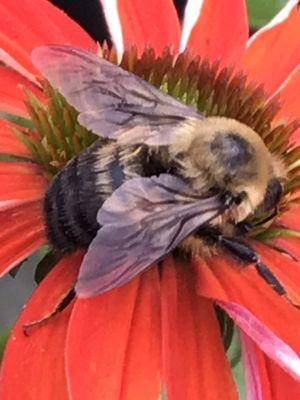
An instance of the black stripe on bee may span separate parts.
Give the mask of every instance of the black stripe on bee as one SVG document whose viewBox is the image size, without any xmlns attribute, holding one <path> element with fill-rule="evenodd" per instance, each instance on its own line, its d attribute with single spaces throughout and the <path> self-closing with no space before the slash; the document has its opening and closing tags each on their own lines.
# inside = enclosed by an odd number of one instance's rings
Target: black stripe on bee
<svg viewBox="0 0 300 400">
<path fill-rule="evenodd" d="M 96 218 L 97 213 L 102 204 L 105 199 L 97 192 L 96 181 L 96 174 L 93 168 L 96 158 L 94 151 L 95 145 L 72 159 L 54 178 L 49 187 L 46 193 L 44 204 L 44 211 L 46 222 L 46 229 L 49 240 L 54 247 L 61 251 L 72 251 L 80 247 L 87 246 L 95 236 L 99 227 Z"/>
<path fill-rule="evenodd" d="M 94 183 L 89 177 L 91 172 L 87 171 L 88 166 L 78 169 L 78 158 L 74 158 L 54 179 L 46 194 L 44 205 L 47 232 L 51 243 L 60 250 L 71 250 L 89 244 L 95 235 L 99 227 L 96 221 L 96 213 L 99 207 L 98 203 L 99 199 L 95 208 L 94 204 L 96 199 Z"/>
</svg>

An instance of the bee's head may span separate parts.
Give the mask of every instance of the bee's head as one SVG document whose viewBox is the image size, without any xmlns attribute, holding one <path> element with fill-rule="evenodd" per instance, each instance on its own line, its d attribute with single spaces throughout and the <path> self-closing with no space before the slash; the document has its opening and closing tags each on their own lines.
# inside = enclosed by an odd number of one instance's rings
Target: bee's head
<svg viewBox="0 0 300 400">
<path fill-rule="evenodd" d="M 282 186 L 279 180 L 284 176 L 282 164 L 275 158 L 271 154 L 258 134 L 249 127 L 235 120 L 221 117 L 211 117 L 197 123 L 197 128 L 186 136 L 183 148 L 186 149 L 181 153 L 180 164 L 183 176 L 188 179 L 194 188 L 202 192 L 208 189 L 216 188 L 221 190 L 243 195 L 243 200 L 237 210 L 236 221 L 242 221 L 249 215 L 255 213 L 258 208 L 260 211 L 269 209 L 276 205 L 282 193 Z"/>
</svg>

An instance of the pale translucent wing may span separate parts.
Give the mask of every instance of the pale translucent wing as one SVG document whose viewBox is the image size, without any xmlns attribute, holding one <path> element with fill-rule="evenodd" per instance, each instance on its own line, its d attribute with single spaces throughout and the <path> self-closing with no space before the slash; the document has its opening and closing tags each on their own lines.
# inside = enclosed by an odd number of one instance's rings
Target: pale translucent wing
<svg viewBox="0 0 300 400">
<path fill-rule="evenodd" d="M 69 46 L 55 45 L 37 47 L 32 54 L 32 61 L 48 81 L 64 95 L 68 102 L 80 112 L 79 121 L 82 125 L 101 136 L 119 140 L 124 143 L 131 144 L 144 142 L 149 145 L 166 145 L 172 142 L 175 133 L 186 128 L 186 124 L 195 124 L 197 119 L 203 118 L 195 109 L 183 103 L 160 91 L 139 77 L 101 58 L 95 54 L 87 51 Z"/>
<path fill-rule="evenodd" d="M 88 251 L 84 258 L 76 288 L 79 297 L 88 297 L 102 293 L 125 283 L 176 248 L 181 241 L 198 228 L 223 212 L 226 207 L 220 195 L 202 198 L 194 192 L 180 179 L 167 174 L 163 174 L 158 177 L 144 178 L 135 178 L 128 181 L 115 191 L 110 198 L 106 200 L 98 214 L 98 222 L 102 226 L 89 247 Z"/>
</svg>

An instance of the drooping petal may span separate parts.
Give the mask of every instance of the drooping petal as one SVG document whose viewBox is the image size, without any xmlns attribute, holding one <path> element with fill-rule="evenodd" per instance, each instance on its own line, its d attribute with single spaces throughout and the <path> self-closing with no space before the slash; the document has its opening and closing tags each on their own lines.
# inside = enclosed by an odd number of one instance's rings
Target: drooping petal
<svg viewBox="0 0 300 400">
<path fill-rule="evenodd" d="M 67 351 L 66 349 L 68 379 L 72 400 L 90 399 L 113 400 L 141 399 L 146 400 L 158 399 L 161 387 L 160 366 L 160 293 L 158 273 L 157 268 L 152 268 L 140 277 L 119 288 L 110 291 L 102 295 L 88 299 L 78 300 L 72 313 L 67 340 Z"/>
<path fill-rule="evenodd" d="M 199 297 L 195 292 L 193 276 L 186 265 L 175 265 L 171 258 L 164 262 L 162 270 L 162 320 L 163 384 L 166 388 L 167 398 L 174 400 L 188 399 L 193 400 L 207 398 L 208 393 L 211 400 L 216 400 L 222 398 L 226 392 L 226 400 L 237 399 L 237 394 L 228 363 L 226 358 L 218 324 L 212 302 Z"/>
<path fill-rule="evenodd" d="M 233 302 L 239 304 L 247 309 L 277 336 L 292 348 L 296 352 L 300 355 L 300 344 L 298 332 L 300 321 L 299 310 L 295 307 L 288 303 L 286 299 L 280 296 L 262 279 L 253 266 L 240 266 L 231 258 L 223 257 L 223 259 L 217 258 L 212 258 L 207 265 L 199 262 L 195 263 L 195 267 L 198 275 L 198 293 L 206 297 Z M 278 252 L 272 250 L 266 246 L 260 245 L 258 250 L 264 263 L 273 271 L 282 282 L 284 286 L 289 286 L 297 293 L 300 286 L 299 264 L 292 261 L 289 257 L 282 255 Z M 276 310 L 276 312 L 270 312 L 270 310 Z"/>
<path fill-rule="evenodd" d="M 75 254 L 62 259 L 42 282 L 31 297 L 14 327 L 7 344 L 2 366 L 0 390 L 0 399 L 5 400 L 33 400 L 37 399 L 50 400 L 69 400 L 66 387 L 64 353 L 67 327 L 72 305 L 46 322 L 29 330 L 26 337 L 23 328 L 24 324 L 36 320 L 54 310 L 61 299 L 75 283 L 79 265 L 83 254 Z"/>
<path fill-rule="evenodd" d="M 162 1 L 156 0 L 149 1 L 137 0 L 121 0 L 117 1 L 105 0 L 101 0 L 108 25 L 114 42 L 118 51 L 122 52 L 125 44 L 136 44 L 139 55 L 149 43 L 154 49 L 156 54 L 160 54 L 166 45 L 172 45 L 175 51 L 178 51 L 180 30 L 178 18 L 175 8 L 171 0 L 166 0 Z"/>
<path fill-rule="evenodd" d="M 24 92 L 22 88 L 24 86 L 35 94 L 38 98 L 42 98 L 42 93 L 40 89 L 18 73 L 4 66 L 0 66 L 0 111 L 14 114 L 25 115 L 27 114 L 27 110 L 24 102 L 25 96 Z"/>
<path fill-rule="evenodd" d="M 259 347 L 262 351 L 266 353 L 268 357 L 272 359 L 292 376 L 300 382 L 300 357 L 295 351 L 277 336 L 249 311 L 244 307 L 236 303 L 228 301 L 217 301 L 218 305 L 227 312 L 227 313 L 235 322 Z M 258 396 L 253 398 L 259 398 Z"/>
<path fill-rule="evenodd" d="M 35 164 L 28 162 L 10 162 L 0 161 L 0 210 L 5 209 L 14 205 L 24 203 L 42 198 L 44 195 L 47 182 L 46 178 L 43 176 L 41 168 Z"/>
<path fill-rule="evenodd" d="M 2 0 L 0 6 L 0 24 L 1 28 L 0 39 L 0 47 L 17 61 L 30 72 L 35 72 L 30 60 L 30 54 L 34 47 L 47 43 L 66 44 L 71 44 L 88 48 L 94 46 L 94 42 L 82 28 L 59 9 L 46 0 L 39 0 L 38 5 L 30 0 L 25 0 L 21 2 L 16 2 L 8 0 Z"/>
<path fill-rule="evenodd" d="M 237 67 L 240 63 L 241 58 L 244 52 L 248 38 L 248 23 L 246 6 L 244 0 L 232 0 L 229 7 L 228 0 L 219 0 L 216 2 L 212 0 L 189 0 L 186 7 L 185 11 L 183 27 L 181 39 L 180 50 L 183 51 L 186 47 L 191 48 L 194 52 L 202 57 L 208 57 L 211 61 L 220 60 L 222 66 L 232 66 Z"/>
<path fill-rule="evenodd" d="M 242 351 L 246 381 L 247 393 L 247 400 L 257 399 L 255 398 L 250 396 L 256 394 L 253 380 L 260 383 L 261 395 L 258 399 L 267 400 L 281 400 L 285 399 L 292 400 L 298 400 L 300 397 L 300 383 L 289 375 L 284 370 L 265 355 L 253 341 L 242 332 L 240 332 L 240 336 L 242 345 Z"/>
<path fill-rule="evenodd" d="M 42 210 L 42 205 L 40 201 L 34 201 L 7 209 L 0 211 L 0 224 L 1 228 L 0 233 L 0 277 L 7 272 L 35 251 L 47 241 L 45 233 L 44 220 Z"/>
<path fill-rule="evenodd" d="M 247 395 L 246 396 L 247 400 L 272 400 L 270 390 L 268 377 L 264 363 L 264 358 L 263 354 L 251 339 L 240 329 L 239 335 L 241 343 L 242 351 L 243 364 L 244 370 L 246 389 Z"/>
<path fill-rule="evenodd" d="M 12 130 L 13 124 L 1 118 L 0 119 L 0 153 L 7 154 L 13 154 L 21 156 L 32 156 L 29 150 L 24 144 L 17 136 Z"/>
<path fill-rule="evenodd" d="M 300 14 L 297 0 L 290 0 L 277 16 L 268 24 L 251 37 L 249 41 L 243 62 L 243 66 L 249 78 L 263 84 L 268 93 L 272 94 L 282 83 L 300 62 Z"/>
</svg>

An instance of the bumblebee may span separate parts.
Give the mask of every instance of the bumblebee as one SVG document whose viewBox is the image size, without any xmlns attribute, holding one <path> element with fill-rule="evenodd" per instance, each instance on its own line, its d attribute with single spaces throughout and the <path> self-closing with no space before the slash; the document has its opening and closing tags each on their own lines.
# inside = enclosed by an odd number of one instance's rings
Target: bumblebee
<svg viewBox="0 0 300 400">
<path fill-rule="evenodd" d="M 221 246 L 243 263 L 254 263 L 261 276 L 280 294 L 288 297 L 281 283 L 261 261 L 258 254 L 247 244 L 237 238 L 237 233 L 246 228 L 245 219 L 276 207 L 282 194 L 282 181 L 285 177 L 285 169 L 281 160 L 271 154 L 260 137 L 249 127 L 233 119 L 217 117 L 206 118 L 193 108 L 163 93 L 135 75 L 87 51 L 68 46 L 50 45 L 35 49 L 32 56 L 33 62 L 52 86 L 58 89 L 70 104 L 79 111 L 78 121 L 85 127 L 101 137 L 95 143 L 69 162 L 54 178 L 47 191 L 45 199 L 45 218 L 48 237 L 53 246 L 60 251 L 72 251 L 80 247 L 88 246 L 76 286 L 78 297 L 87 297 L 99 294 L 123 284 L 179 247 L 199 257 L 209 253 L 212 245 Z"/>
</svg>

